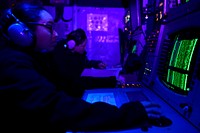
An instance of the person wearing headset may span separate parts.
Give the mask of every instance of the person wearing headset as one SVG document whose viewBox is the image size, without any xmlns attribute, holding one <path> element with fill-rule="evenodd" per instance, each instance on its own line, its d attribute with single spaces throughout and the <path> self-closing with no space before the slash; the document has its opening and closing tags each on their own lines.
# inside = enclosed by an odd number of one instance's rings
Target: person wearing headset
<svg viewBox="0 0 200 133">
<path fill-rule="evenodd" d="M 89 60 L 87 57 L 87 53 L 85 49 L 86 47 L 87 42 L 87 38 L 86 34 L 84 30 L 80 28 L 77 29 L 72 31 L 67 35 L 66 39 L 63 39 L 59 41 L 54 51 L 55 69 L 55 74 L 57 78 L 57 85 L 58 85 L 60 89 L 62 89 L 70 95 L 76 97 L 82 97 L 84 93 L 84 90 L 88 89 L 101 88 L 112 88 L 116 87 L 117 81 L 117 80 L 115 76 L 103 77 L 101 77 L 81 76 L 85 68 L 105 69 L 106 68 L 106 64 L 99 60 Z"/>
<path fill-rule="evenodd" d="M 51 61 L 46 54 L 54 50 L 58 34 L 53 28 L 54 20 L 52 16 L 41 6 L 27 3 L 20 3 L 7 10 L 3 14 L 0 19 L 1 32 L 1 36 L 0 59 L 0 103 L 1 107 L 0 112 L 0 121 L 1 125 L 0 132 L 7 133 L 15 132 L 26 133 L 31 133 L 42 132 L 46 133 L 50 132 L 63 133 L 67 131 L 106 131 L 119 130 L 141 126 L 148 120 L 161 117 L 160 105 L 147 101 L 135 102 L 129 102 L 124 104 L 118 108 L 118 107 L 101 102 L 91 104 L 79 98 L 71 97 L 61 90 L 58 90 L 57 87 L 48 76 L 50 75 L 48 62 Z M 42 55 L 43 60 L 39 57 Z"/>
</svg>

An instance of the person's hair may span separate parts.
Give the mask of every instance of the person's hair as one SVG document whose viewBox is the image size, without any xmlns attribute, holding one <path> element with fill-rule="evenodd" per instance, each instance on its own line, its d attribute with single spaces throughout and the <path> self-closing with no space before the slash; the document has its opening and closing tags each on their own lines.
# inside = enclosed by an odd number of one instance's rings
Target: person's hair
<svg viewBox="0 0 200 133">
<path fill-rule="evenodd" d="M 74 40 L 77 46 L 83 43 L 87 38 L 86 34 L 84 30 L 80 28 L 77 29 L 71 32 L 67 35 L 67 41 Z"/>
</svg>

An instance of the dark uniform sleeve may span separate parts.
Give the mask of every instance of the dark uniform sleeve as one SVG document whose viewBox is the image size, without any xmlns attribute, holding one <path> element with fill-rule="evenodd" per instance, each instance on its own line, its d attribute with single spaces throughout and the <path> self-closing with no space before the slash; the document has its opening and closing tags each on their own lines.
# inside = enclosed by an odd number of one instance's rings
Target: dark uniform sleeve
<svg viewBox="0 0 200 133">
<path fill-rule="evenodd" d="M 97 60 L 89 60 L 87 57 L 85 52 L 83 55 L 84 57 L 85 55 L 85 68 L 94 68 L 98 69 L 100 67 L 97 65 L 103 61 Z"/>
<path fill-rule="evenodd" d="M 64 48 L 64 42 L 66 41 L 60 41 L 57 45 L 56 49 L 54 50 L 53 57 L 53 65 L 54 65 L 53 69 L 54 75 L 57 77 L 55 78 L 54 78 L 56 85 L 56 87 L 57 85 L 59 90 L 63 90 L 68 94 L 71 96 L 76 97 L 82 97 L 84 93 L 85 87 L 81 82 L 80 75 L 82 70 L 79 69 L 80 67 L 78 63 L 77 63 L 78 61 L 74 56 L 68 53 L 70 49 Z"/>
<path fill-rule="evenodd" d="M 144 107 L 138 102 L 134 102 L 125 104 L 118 108 L 114 106 L 101 102 L 93 104 L 88 103 L 78 98 L 73 98 L 67 95 L 62 91 L 57 91 L 54 85 L 49 82 L 46 78 L 42 76 L 35 70 L 33 66 L 32 61 L 29 57 L 22 55 L 10 55 L 5 58 L 1 56 L 0 61 L 1 66 L 0 67 L 0 102 L 1 108 L 0 112 L 1 130 L 5 129 L 6 126 L 13 127 L 17 128 L 6 128 L 7 132 L 12 131 L 29 132 L 50 132 L 63 133 L 68 130 L 77 131 L 94 131 L 113 130 L 127 128 L 132 128 L 145 121 L 147 117 Z"/>
</svg>

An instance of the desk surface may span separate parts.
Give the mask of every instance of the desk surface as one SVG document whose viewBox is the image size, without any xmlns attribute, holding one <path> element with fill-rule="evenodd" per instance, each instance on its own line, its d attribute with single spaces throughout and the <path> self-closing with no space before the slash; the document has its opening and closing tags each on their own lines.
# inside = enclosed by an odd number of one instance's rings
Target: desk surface
<svg viewBox="0 0 200 133">
<path fill-rule="evenodd" d="M 119 73 L 121 69 L 122 68 L 117 68 L 103 69 L 95 69 L 91 68 L 93 69 L 84 69 L 84 70 L 81 75 L 82 76 L 98 77 L 106 77 L 113 76 L 118 77 Z"/>
<path fill-rule="evenodd" d="M 148 131 L 142 131 L 141 129 L 137 129 L 114 132 L 117 133 L 143 133 L 145 132 L 152 133 L 198 133 L 200 132 L 190 123 L 186 120 L 172 108 L 159 97 L 150 90 L 146 88 L 114 88 L 116 89 L 102 88 L 104 89 L 87 90 L 83 98 L 87 101 L 92 103 L 98 101 L 106 102 L 115 105 L 119 107 L 124 103 L 130 101 L 141 100 L 148 100 L 153 101 L 161 105 L 162 111 L 163 111 L 163 115 L 167 117 L 172 120 L 173 124 L 168 127 L 157 127 L 153 126 L 149 128 L 148 127 Z M 113 132 L 100 132 L 103 133 L 115 133 Z"/>
</svg>

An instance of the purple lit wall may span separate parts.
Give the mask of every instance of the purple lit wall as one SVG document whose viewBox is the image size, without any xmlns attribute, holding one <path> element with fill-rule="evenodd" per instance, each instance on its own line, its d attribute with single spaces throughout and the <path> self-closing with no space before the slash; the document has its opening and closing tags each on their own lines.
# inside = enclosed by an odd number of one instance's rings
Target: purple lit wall
<svg viewBox="0 0 200 133">
<path fill-rule="evenodd" d="M 115 66 L 120 64 L 120 54 L 119 37 L 118 28 L 122 28 L 123 30 L 124 24 L 124 20 L 125 10 L 122 8 L 110 8 L 84 7 L 77 7 L 77 28 L 82 28 L 86 31 L 88 38 L 88 43 L 86 48 L 88 53 L 88 58 L 91 59 L 95 59 L 104 61 L 108 66 L 109 67 Z"/>
</svg>

